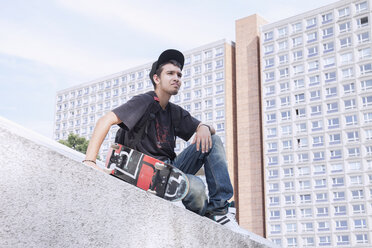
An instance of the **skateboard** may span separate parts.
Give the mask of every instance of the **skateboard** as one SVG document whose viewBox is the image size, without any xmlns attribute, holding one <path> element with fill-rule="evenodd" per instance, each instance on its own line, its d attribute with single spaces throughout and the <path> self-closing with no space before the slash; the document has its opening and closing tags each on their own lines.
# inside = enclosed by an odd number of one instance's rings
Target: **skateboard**
<svg viewBox="0 0 372 248">
<path fill-rule="evenodd" d="M 140 152 L 120 144 L 114 143 L 110 149 L 106 161 L 106 167 L 113 170 L 112 175 L 124 181 L 153 194 L 170 201 L 180 201 L 186 196 L 189 190 L 189 181 L 186 175 L 181 171 L 175 167 L 150 156 L 144 154 Z"/>
</svg>

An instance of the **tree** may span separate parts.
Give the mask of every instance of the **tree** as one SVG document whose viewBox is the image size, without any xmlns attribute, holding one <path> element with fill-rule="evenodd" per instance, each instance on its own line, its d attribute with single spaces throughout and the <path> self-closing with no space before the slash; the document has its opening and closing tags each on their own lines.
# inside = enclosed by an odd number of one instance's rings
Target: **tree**
<svg viewBox="0 0 372 248">
<path fill-rule="evenodd" d="M 70 133 L 67 139 L 68 140 L 59 140 L 59 144 L 60 143 L 69 147 L 75 150 L 85 154 L 89 143 L 89 140 L 87 140 L 83 137 L 79 137 L 78 135 L 71 133 Z"/>
</svg>

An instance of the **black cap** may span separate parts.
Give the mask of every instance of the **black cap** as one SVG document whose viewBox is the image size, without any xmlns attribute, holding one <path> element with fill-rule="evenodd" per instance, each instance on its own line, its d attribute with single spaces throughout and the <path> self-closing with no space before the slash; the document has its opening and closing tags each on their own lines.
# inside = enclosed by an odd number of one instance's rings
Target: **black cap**
<svg viewBox="0 0 372 248">
<path fill-rule="evenodd" d="M 155 61 L 152 65 L 151 72 L 150 70 L 149 77 L 154 84 L 153 77 L 160 65 L 170 61 L 170 60 L 174 60 L 178 62 L 181 66 L 180 68 L 182 71 L 184 64 L 184 56 L 180 51 L 173 49 L 169 49 L 162 52 L 157 61 Z"/>
</svg>

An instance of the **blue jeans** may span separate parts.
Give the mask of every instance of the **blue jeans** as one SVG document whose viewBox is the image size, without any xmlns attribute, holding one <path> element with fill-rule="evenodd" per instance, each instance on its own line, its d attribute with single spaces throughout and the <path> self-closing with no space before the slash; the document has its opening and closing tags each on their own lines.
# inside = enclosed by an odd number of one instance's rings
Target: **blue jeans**
<svg viewBox="0 0 372 248">
<path fill-rule="evenodd" d="M 182 201 L 186 208 L 200 215 L 204 216 L 205 214 L 216 215 L 226 214 L 228 206 L 228 201 L 233 195 L 233 189 L 228 172 L 225 151 L 220 137 L 216 135 L 212 135 L 212 147 L 208 152 L 204 153 L 196 150 L 196 143 L 189 146 L 177 156 L 173 162 L 173 165 L 185 173 L 189 179 L 190 183 L 190 191 Z M 207 198 L 203 181 L 195 175 L 204 164 L 205 173 L 209 194 L 209 202 Z"/>
</svg>

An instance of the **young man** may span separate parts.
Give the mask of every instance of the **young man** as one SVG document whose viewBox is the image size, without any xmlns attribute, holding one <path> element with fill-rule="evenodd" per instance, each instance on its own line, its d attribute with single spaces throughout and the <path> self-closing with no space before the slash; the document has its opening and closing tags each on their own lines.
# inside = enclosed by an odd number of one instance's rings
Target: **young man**
<svg viewBox="0 0 372 248">
<path fill-rule="evenodd" d="M 233 195 L 233 190 L 228 173 L 224 148 L 220 138 L 215 133 L 214 128 L 202 123 L 190 115 L 187 111 L 176 105 L 169 103 L 170 97 L 177 94 L 181 86 L 182 71 L 184 63 L 184 57 L 182 53 L 176 50 L 171 49 L 163 52 L 152 66 L 150 77 L 155 89 L 153 93 L 161 108 L 155 115 L 155 119 L 150 122 L 145 135 L 141 141 L 133 148 L 144 153 L 172 164 L 187 174 L 190 182 L 190 189 L 188 194 L 182 201 L 186 208 L 200 215 L 209 217 L 231 228 L 236 228 L 237 224 L 233 214 L 228 212 L 230 205 L 228 201 Z M 118 124 L 129 130 L 135 130 L 136 124 L 141 119 L 150 103 L 146 99 L 145 93 L 134 97 L 126 103 L 114 109 L 99 119 L 92 135 L 86 154 L 85 164 L 90 165 L 108 173 L 107 169 L 100 168 L 94 163 L 103 141 L 112 125 Z M 176 135 L 186 141 L 190 139 L 195 134 L 192 144 L 177 156 L 174 152 Z M 171 107 L 179 108 L 182 118 L 176 130 L 172 124 Z M 206 196 L 204 182 L 194 175 L 203 165 L 208 186 L 209 198 Z"/>
</svg>

